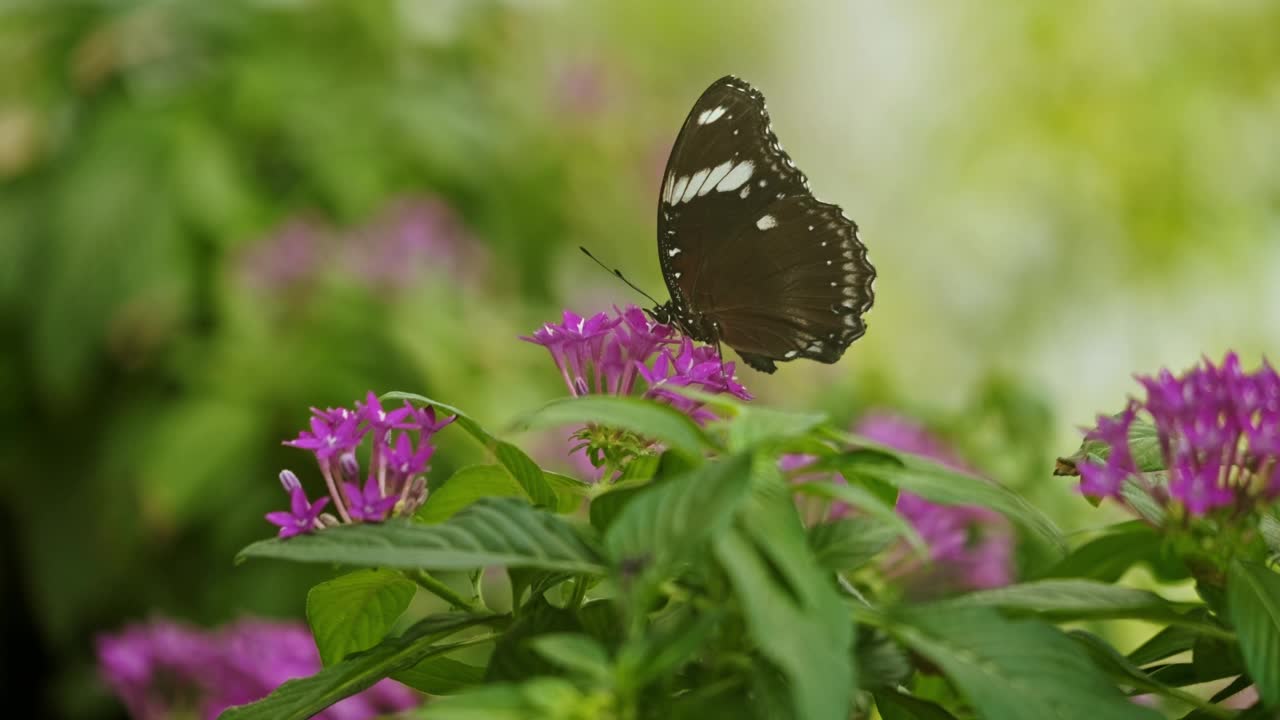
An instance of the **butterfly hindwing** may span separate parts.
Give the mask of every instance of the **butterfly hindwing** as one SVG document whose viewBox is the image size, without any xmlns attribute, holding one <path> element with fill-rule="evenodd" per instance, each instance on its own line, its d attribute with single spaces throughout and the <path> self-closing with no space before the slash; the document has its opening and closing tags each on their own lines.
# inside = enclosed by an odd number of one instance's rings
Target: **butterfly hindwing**
<svg viewBox="0 0 1280 720">
<path fill-rule="evenodd" d="M 781 361 L 804 358 L 831 364 L 839 360 L 846 348 L 866 331 L 862 316 L 872 304 L 874 272 L 853 222 L 845 218 L 840 208 L 807 195 L 778 199 L 748 221 L 734 239 L 734 251 L 722 260 L 717 273 L 708 275 L 693 295 L 693 306 L 715 317 L 720 326 L 720 338 L 756 367 L 763 364 L 746 355 Z"/>
<path fill-rule="evenodd" d="M 696 102 L 679 133 L 663 177 L 658 218 L 660 264 L 671 296 L 673 320 L 697 340 L 725 342 L 755 368 L 772 373 L 775 362 L 804 357 L 830 363 L 838 360 L 848 345 L 866 330 L 861 315 L 872 305 L 874 272 L 853 223 L 837 207 L 814 199 L 804 175 L 780 146 L 771 127 L 763 96 L 744 81 L 728 76 L 713 83 Z"/>
</svg>

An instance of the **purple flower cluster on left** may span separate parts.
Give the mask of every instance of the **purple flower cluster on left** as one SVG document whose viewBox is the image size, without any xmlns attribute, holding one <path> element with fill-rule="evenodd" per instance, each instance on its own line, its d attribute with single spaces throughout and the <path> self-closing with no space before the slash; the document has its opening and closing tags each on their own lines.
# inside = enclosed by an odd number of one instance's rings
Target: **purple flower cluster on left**
<svg viewBox="0 0 1280 720">
<path fill-rule="evenodd" d="M 216 718 L 224 709 L 262 699 L 286 680 L 313 675 L 321 670 L 321 660 L 309 630 L 302 623 L 244 619 L 217 630 L 205 630 L 168 620 L 160 619 L 124 628 L 121 632 L 97 636 L 96 643 L 99 670 L 104 680 L 135 720 L 166 720 L 179 717 Z M 383 680 L 362 692 L 342 700 L 315 717 L 325 720 L 363 720 L 412 708 L 421 701 L 414 692 L 394 681 Z"/>
<path fill-rule="evenodd" d="M 347 408 L 312 409 L 311 427 L 283 444 L 311 451 L 315 456 L 329 493 L 312 504 L 295 473 L 289 470 L 280 472 L 280 480 L 291 501 L 291 510 L 267 513 L 266 519 L 280 528 L 278 537 L 285 538 L 331 526 L 356 522 L 379 522 L 390 516 L 409 516 L 426 501 L 426 474 L 434 451 L 433 436 L 456 418 L 452 416 L 438 418 L 433 407 L 418 408 L 406 402 L 403 407 L 386 410 L 373 392 L 369 392 L 364 402 L 357 402 L 354 410 Z M 371 438 L 367 471 L 361 467 L 357 453 L 367 438 Z M 331 501 L 336 515 L 322 512 Z"/>
</svg>

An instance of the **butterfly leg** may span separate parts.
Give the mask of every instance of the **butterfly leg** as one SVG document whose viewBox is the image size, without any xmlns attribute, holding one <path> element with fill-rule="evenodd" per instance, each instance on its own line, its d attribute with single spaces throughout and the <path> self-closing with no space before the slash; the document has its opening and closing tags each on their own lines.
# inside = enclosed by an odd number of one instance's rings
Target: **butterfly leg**
<svg viewBox="0 0 1280 720">
<path fill-rule="evenodd" d="M 727 378 L 723 356 L 723 351 L 720 333 L 721 329 L 718 321 L 712 321 L 711 325 L 713 332 L 713 340 L 715 344 L 719 361 L 721 377 Z"/>
</svg>

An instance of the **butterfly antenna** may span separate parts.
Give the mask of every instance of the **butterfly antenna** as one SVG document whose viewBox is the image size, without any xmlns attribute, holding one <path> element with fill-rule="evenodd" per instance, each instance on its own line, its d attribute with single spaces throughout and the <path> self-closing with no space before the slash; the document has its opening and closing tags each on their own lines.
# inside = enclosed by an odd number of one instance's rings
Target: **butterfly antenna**
<svg viewBox="0 0 1280 720">
<path fill-rule="evenodd" d="M 648 299 L 656 306 L 662 305 L 661 303 L 643 290 L 627 279 L 618 268 L 610 268 L 597 258 L 589 251 L 584 247 L 580 245 L 580 250 L 588 257 L 630 287 Z"/>
</svg>

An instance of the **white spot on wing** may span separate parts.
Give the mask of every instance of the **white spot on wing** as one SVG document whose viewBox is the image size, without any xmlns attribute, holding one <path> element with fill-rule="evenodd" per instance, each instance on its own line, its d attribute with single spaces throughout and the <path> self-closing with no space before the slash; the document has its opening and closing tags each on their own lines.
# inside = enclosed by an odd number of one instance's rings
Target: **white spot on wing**
<svg viewBox="0 0 1280 720">
<path fill-rule="evenodd" d="M 726 108 L 722 106 L 715 107 L 716 108 L 702 112 L 699 116 L 697 122 L 702 125 L 706 125 L 714 122 L 720 118 L 725 112 Z"/>
<path fill-rule="evenodd" d="M 696 172 L 690 179 L 683 195 L 677 202 L 688 202 L 694 197 L 705 182 L 711 171 L 709 168 Z"/>
<path fill-rule="evenodd" d="M 675 181 L 675 173 L 670 173 L 666 179 L 662 195 L 662 199 L 669 204 L 672 202 L 672 197 L 673 185 Z"/>
<path fill-rule="evenodd" d="M 689 177 L 680 177 L 675 184 L 672 193 L 672 204 L 677 204 L 681 202 L 681 198 L 689 182 Z"/>
<path fill-rule="evenodd" d="M 739 193 L 739 197 L 744 199 L 748 196 L 750 189 L 750 185 L 745 185 Z"/>
<path fill-rule="evenodd" d="M 674 257 L 681 252 L 681 249 L 677 247 L 673 247 L 668 250 L 669 257 Z"/>
<path fill-rule="evenodd" d="M 702 196 L 708 193 L 729 173 L 733 166 L 733 161 L 727 161 L 712 169 L 706 181 L 701 187 L 697 194 L 698 196 Z"/>
<path fill-rule="evenodd" d="M 745 183 L 749 180 L 754 170 L 754 165 L 752 161 L 747 160 L 736 164 L 731 170 L 716 186 L 716 191 L 725 192 L 735 190 Z"/>
<path fill-rule="evenodd" d="M 790 350 L 785 353 L 784 356 L 785 359 L 791 359 L 795 358 L 798 354 L 798 352 L 794 350 Z"/>
<path fill-rule="evenodd" d="M 772 215 L 766 214 L 757 219 L 756 226 L 762 231 L 771 229 L 777 226 L 777 221 Z"/>
</svg>

